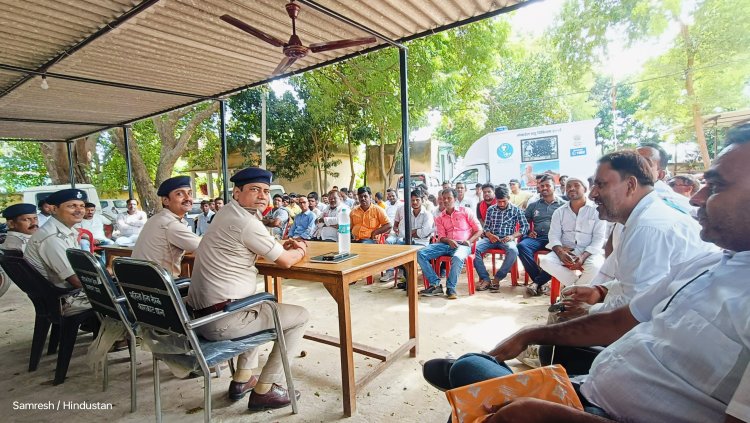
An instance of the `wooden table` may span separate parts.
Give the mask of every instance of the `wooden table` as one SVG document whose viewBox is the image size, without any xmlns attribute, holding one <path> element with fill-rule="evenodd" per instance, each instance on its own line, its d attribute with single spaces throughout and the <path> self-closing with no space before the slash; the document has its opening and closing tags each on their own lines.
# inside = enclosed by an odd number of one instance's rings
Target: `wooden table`
<svg viewBox="0 0 750 423">
<path fill-rule="evenodd" d="M 112 245 L 106 246 L 99 246 L 100 249 L 106 252 L 105 257 L 105 269 L 112 275 L 112 263 L 115 258 L 120 257 L 131 257 L 133 249 L 133 247 L 127 247 Z M 183 258 L 181 265 L 181 272 L 179 277 L 184 278 L 189 278 L 191 275 L 194 262 L 194 255 L 191 253 L 186 253 Z"/>
<path fill-rule="evenodd" d="M 280 278 L 291 278 L 304 281 L 321 282 L 338 305 L 339 331 L 339 338 L 307 332 L 305 338 L 330 345 L 340 347 L 344 415 L 350 418 L 356 411 L 356 393 L 408 350 L 411 357 L 416 357 L 418 350 L 418 316 L 416 255 L 420 247 L 416 246 L 365 244 L 352 244 L 351 252 L 359 255 L 357 258 L 337 264 L 311 263 L 308 258 L 336 250 L 336 243 L 310 242 L 306 259 L 289 269 L 283 269 L 272 263 L 260 258 L 256 264 L 259 274 L 266 276 L 266 290 L 271 293 L 271 285 L 267 277 L 273 277 L 275 282 L 273 289 L 280 301 L 281 295 L 281 285 Z M 351 314 L 349 290 L 349 283 L 403 264 L 409 276 L 407 283 L 409 318 L 409 339 L 393 352 L 356 343 L 352 339 Z M 353 356 L 354 352 L 382 361 L 370 372 L 355 382 Z"/>
</svg>

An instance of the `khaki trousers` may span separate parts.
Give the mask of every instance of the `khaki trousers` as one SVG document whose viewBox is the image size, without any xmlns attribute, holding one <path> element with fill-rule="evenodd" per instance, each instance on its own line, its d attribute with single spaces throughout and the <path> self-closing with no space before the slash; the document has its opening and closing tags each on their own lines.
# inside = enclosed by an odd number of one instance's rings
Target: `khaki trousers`
<svg viewBox="0 0 750 423">
<path fill-rule="evenodd" d="M 271 308 L 268 304 L 261 304 L 260 306 L 235 314 L 198 328 L 199 334 L 209 340 L 226 340 L 239 338 L 270 329 L 275 328 Z M 277 304 L 278 312 L 284 335 L 288 357 L 292 356 L 304 334 L 306 324 L 309 319 L 309 312 L 303 307 L 287 304 Z M 282 361 L 278 343 L 275 344 L 259 377 L 259 383 L 275 383 L 280 384 L 285 380 Z M 237 370 L 250 370 L 258 367 L 259 348 L 238 355 Z"/>
</svg>

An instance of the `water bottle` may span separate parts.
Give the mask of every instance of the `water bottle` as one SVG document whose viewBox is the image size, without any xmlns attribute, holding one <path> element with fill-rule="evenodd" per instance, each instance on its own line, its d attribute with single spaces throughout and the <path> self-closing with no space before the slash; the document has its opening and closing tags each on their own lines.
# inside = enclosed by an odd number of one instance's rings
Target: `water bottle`
<svg viewBox="0 0 750 423">
<path fill-rule="evenodd" d="M 341 254 L 346 253 L 346 254 L 350 253 L 351 233 L 349 212 L 345 206 L 341 206 L 339 211 L 337 215 L 338 225 L 338 252 Z"/>
</svg>

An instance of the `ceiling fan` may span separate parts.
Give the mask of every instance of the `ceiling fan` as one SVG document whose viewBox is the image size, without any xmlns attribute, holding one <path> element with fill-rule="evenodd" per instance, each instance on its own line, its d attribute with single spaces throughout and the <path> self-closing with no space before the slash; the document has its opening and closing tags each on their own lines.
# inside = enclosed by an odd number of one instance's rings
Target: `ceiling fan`
<svg viewBox="0 0 750 423">
<path fill-rule="evenodd" d="M 312 44 L 308 46 L 304 46 L 296 32 L 296 19 L 299 14 L 301 7 L 292 0 L 285 5 L 288 16 L 292 19 L 292 34 L 288 42 L 283 41 L 254 27 L 253 27 L 238 19 L 226 14 L 221 16 L 220 19 L 264 41 L 277 47 L 283 47 L 284 58 L 275 69 L 272 74 L 277 75 L 282 73 L 287 69 L 298 59 L 304 57 L 310 52 L 314 53 L 368 44 L 376 42 L 376 37 L 368 37 L 338 40 Z"/>
</svg>

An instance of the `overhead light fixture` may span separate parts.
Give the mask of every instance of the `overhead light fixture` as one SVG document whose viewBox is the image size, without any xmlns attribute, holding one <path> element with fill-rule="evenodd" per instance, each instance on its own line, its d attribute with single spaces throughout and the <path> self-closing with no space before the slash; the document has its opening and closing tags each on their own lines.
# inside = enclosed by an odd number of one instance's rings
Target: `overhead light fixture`
<svg viewBox="0 0 750 423">
<path fill-rule="evenodd" d="M 41 89 L 46 90 L 49 88 L 49 85 L 46 78 L 46 75 L 42 75 Z"/>
</svg>

